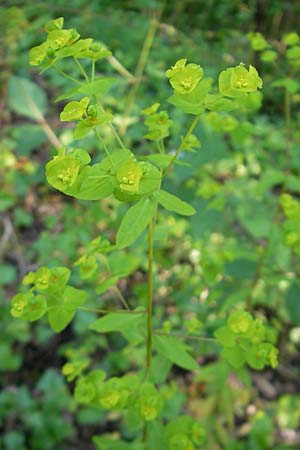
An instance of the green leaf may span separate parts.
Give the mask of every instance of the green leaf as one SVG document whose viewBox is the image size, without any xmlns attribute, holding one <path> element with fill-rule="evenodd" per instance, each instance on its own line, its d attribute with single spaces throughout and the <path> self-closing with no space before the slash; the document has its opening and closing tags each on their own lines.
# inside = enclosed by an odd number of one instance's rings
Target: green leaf
<svg viewBox="0 0 300 450">
<path fill-rule="evenodd" d="M 286 295 L 285 300 L 286 307 L 289 315 L 290 320 L 294 323 L 298 325 L 300 321 L 300 284 L 296 281 L 294 281 L 291 285 L 287 291 Z"/>
<path fill-rule="evenodd" d="M 242 368 L 246 360 L 246 352 L 245 352 L 239 347 L 237 346 L 233 348 L 224 348 L 222 352 L 221 353 L 222 357 L 231 365 L 235 368 L 238 369 Z"/>
<path fill-rule="evenodd" d="M 77 86 L 67 91 L 59 96 L 55 98 L 55 103 L 59 102 L 63 100 L 68 99 L 76 95 L 78 95 L 78 88 Z"/>
<path fill-rule="evenodd" d="M 66 286 L 60 295 L 57 293 L 54 295 L 49 297 L 48 304 L 48 320 L 50 325 L 55 332 L 60 332 L 70 323 L 73 318 L 75 314 L 76 309 L 84 303 L 87 297 L 87 292 L 74 288 L 70 286 Z"/>
<path fill-rule="evenodd" d="M 226 347 L 234 347 L 236 344 L 236 336 L 232 330 L 227 326 L 224 326 L 219 328 L 215 331 L 214 335 L 219 343 L 223 346 Z"/>
<path fill-rule="evenodd" d="M 111 275 L 100 283 L 100 284 L 96 289 L 96 293 L 98 294 L 102 294 L 112 287 L 113 286 L 115 286 L 119 279 L 119 276 L 115 275 Z"/>
<path fill-rule="evenodd" d="M 118 80 L 117 78 L 111 77 L 101 77 L 103 78 L 98 78 L 96 79 L 92 82 L 82 84 L 78 89 L 78 92 L 92 96 L 102 96 L 106 94 L 109 90 L 113 84 L 115 84 Z"/>
<path fill-rule="evenodd" d="M 47 101 L 47 97 L 44 91 L 36 84 L 24 78 L 13 76 L 9 78 L 8 93 L 8 104 L 11 109 L 18 114 L 39 121 L 46 111 Z"/>
<path fill-rule="evenodd" d="M 81 139 L 88 135 L 91 130 L 93 129 L 93 125 L 87 120 L 83 120 L 83 121 L 78 122 L 76 127 L 73 132 L 73 135 L 74 139 Z"/>
<path fill-rule="evenodd" d="M 74 197 L 84 200 L 98 200 L 107 197 L 112 193 L 114 189 L 114 185 L 112 181 L 112 177 L 108 174 L 106 170 L 103 170 L 100 164 L 96 164 L 84 167 L 80 173 L 77 180 L 76 184 L 77 190 L 73 193 Z"/>
<path fill-rule="evenodd" d="M 210 95 L 210 94 L 206 96 L 205 101 L 205 106 L 208 110 L 213 111 L 221 111 L 225 112 L 232 111 L 235 107 L 235 103 L 231 100 L 225 98 L 221 95 Z"/>
<path fill-rule="evenodd" d="M 178 366 L 188 370 L 198 370 L 199 368 L 198 364 L 194 358 L 188 353 L 188 347 L 184 344 L 178 338 L 171 336 L 159 336 L 155 335 L 153 339 L 153 345 L 157 352 Z"/>
<path fill-rule="evenodd" d="M 192 215 L 196 213 L 196 210 L 190 205 L 187 202 L 183 201 L 174 195 L 169 193 L 168 192 L 163 190 L 159 190 L 153 194 L 154 196 L 162 206 L 166 209 L 170 211 L 173 211 L 179 214 L 183 215 L 188 216 Z"/>
<path fill-rule="evenodd" d="M 126 339 L 131 340 L 131 338 L 141 338 L 141 334 L 138 330 L 139 326 L 145 323 L 145 318 L 144 314 L 139 314 L 135 312 L 132 313 L 128 312 L 122 313 L 110 313 L 105 316 L 98 319 L 96 321 L 89 325 L 89 329 L 91 329 L 100 333 L 119 332 L 123 334 Z"/>
<path fill-rule="evenodd" d="M 285 79 L 280 79 L 275 81 L 272 83 L 271 84 L 272 87 L 282 87 L 286 89 L 290 94 L 294 94 L 299 90 L 300 86 L 299 82 L 293 79 L 287 78 L 283 78 Z"/>
<path fill-rule="evenodd" d="M 124 216 L 117 233 L 116 239 L 116 243 L 119 248 L 124 248 L 130 246 L 141 234 L 150 222 L 154 214 L 156 206 L 156 202 L 149 198 L 143 198 L 129 209 Z"/>
</svg>

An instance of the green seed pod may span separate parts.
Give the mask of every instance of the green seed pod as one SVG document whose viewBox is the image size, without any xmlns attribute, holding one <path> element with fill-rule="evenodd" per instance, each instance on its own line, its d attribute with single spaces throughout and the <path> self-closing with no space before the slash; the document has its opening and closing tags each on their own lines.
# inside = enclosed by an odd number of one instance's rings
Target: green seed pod
<svg viewBox="0 0 300 450">
<path fill-rule="evenodd" d="M 90 105 L 87 109 L 87 116 L 92 119 L 98 118 L 97 117 L 99 109 L 98 105 L 94 104 L 92 105 Z"/>
</svg>

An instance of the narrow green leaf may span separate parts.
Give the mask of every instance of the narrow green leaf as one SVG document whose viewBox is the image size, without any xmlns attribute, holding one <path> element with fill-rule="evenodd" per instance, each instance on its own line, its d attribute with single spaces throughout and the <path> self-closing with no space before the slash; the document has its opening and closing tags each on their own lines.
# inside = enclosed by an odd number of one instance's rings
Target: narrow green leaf
<svg viewBox="0 0 300 450">
<path fill-rule="evenodd" d="M 153 339 L 153 345 L 156 351 L 172 362 L 178 366 L 188 370 L 198 370 L 199 368 L 198 364 L 196 361 L 188 352 L 189 347 L 182 343 L 181 340 L 173 336 L 160 336 L 156 335 Z"/>
<path fill-rule="evenodd" d="M 138 314 L 134 312 L 133 313 L 127 312 L 122 313 L 110 313 L 105 316 L 98 319 L 89 326 L 89 328 L 99 333 L 118 332 L 122 333 L 128 341 L 135 341 L 140 339 L 143 337 L 139 331 L 139 327 L 143 324 L 145 325 L 145 318 L 144 314 Z"/>
<path fill-rule="evenodd" d="M 169 193 L 168 192 L 163 190 L 159 190 L 153 194 L 154 196 L 162 206 L 166 209 L 170 211 L 173 211 L 179 214 L 188 216 L 196 213 L 196 210 L 190 205 L 187 202 L 183 201 L 174 195 Z"/>
<path fill-rule="evenodd" d="M 130 208 L 128 210 L 123 218 L 123 219 L 117 233 L 116 242 L 118 248 L 124 248 L 131 245 L 141 234 L 150 222 L 155 212 L 156 202 L 149 198 L 142 198 L 140 201 Z"/>
</svg>

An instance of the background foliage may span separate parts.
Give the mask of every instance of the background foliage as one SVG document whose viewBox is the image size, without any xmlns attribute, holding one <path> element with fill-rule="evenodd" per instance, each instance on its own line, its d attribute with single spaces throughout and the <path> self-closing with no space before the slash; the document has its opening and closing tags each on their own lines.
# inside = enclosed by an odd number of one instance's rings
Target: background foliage
<svg viewBox="0 0 300 450">
<path fill-rule="evenodd" d="M 161 102 L 173 120 L 168 146 L 175 149 L 186 129 L 188 118 L 164 101 L 171 93 L 164 72 L 178 59 L 185 57 L 204 66 L 209 75 L 216 77 L 220 69 L 243 62 L 255 65 L 264 81 L 263 97 L 242 114 L 212 112 L 205 115 L 195 133 L 202 144 L 196 153 L 186 152 L 169 179 L 168 190 L 179 193 L 197 209 L 198 213 L 187 220 L 164 213 L 156 231 L 155 306 L 157 323 L 165 322 L 165 330 L 193 329 L 195 319 L 201 322 L 204 336 L 212 336 L 215 329 L 223 324 L 225 316 L 235 305 L 244 305 L 258 317 L 268 318 L 268 337 L 280 347 L 280 363 L 276 370 L 267 369 L 258 374 L 248 370 L 232 371 L 218 359 L 219 347 L 213 342 L 194 342 L 201 369 L 194 379 L 185 369 L 173 368 L 166 398 L 171 398 L 166 415 L 170 418 L 183 408 L 203 424 L 207 432 L 206 449 L 256 450 L 300 448 L 299 345 L 300 341 L 299 264 L 300 233 L 299 178 L 299 96 L 300 39 L 290 34 L 298 31 L 299 2 L 293 1 L 184 1 L 180 2 L 136 1 L 94 1 L 76 0 L 68 7 L 65 2 L 5 2 L 0 9 L 1 94 L 0 191 L 1 232 L 0 243 L 0 306 L 1 310 L 0 347 L 0 448 L 7 450 L 98 449 L 105 445 L 96 438 L 92 445 L 90 437 L 118 430 L 118 415 L 101 416 L 99 410 L 78 405 L 71 396 L 74 386 L 66 383 L 61 367 L 77 355 L 96 362 L 111 375 L 122 375 L 144 357 L 126 344 L 121 334 L 93 335 L 86 327 L 98 316 L 86 310 L 77 313 L 73 324 L 56 336 L 42 320 L 32 325 L 10 318 L 10 300 L 25 274 L 42 266 L 71 266 L 93 245 L 92 238 L 113 239 L 125 207 L 108 199 L 99 203 L 78 201 L 60 194 L 45 183 L 44 166 L 55 145 L 54 129 L 64 145 L 72 140 L 71 127 L 59 124 L 58 117 L 65 103 L 52 101 L 69 88 L 69 83 L 53 71 L 41 75 L 28 65 L 28 49 L 41 43 L 44 22 L 63 15 L 68 26 L 79 28 L 83 37 L 91 36 L 108 46 L 115 58 L 96 67 L 100 74 L 117 77 L 119 81 L 105 98 L 105 108 L 113 112 L 127 146 L 142 154 L 152 144 L 140 137 L 147 133 L 140 111 L 156 101 Z M 119 287 L 133 305 L 144 305 L 146 292 L 146 257 L 142 238 L 135 244 L 134 251 L 109 261 L 112 272 L 119 280 Z M 99 306 L 100 290 L 95 296 L 95 287 L 108 275 L 104 261 L 80 264 L 72 274 L 73 285 L 87 289 L 94 304 Z M 153 16 L 164 6 L 141 78 L 142 82 L 134 96 L 130 89 L 130 74 L 138 74 L 140 53 Z M 118 301 L 117 292 L 110 290 L 101 298 L 105 305 Z M 87 150 L 97 158 L 96 140 L 90 137 Z M 169 368 L 159 368 L 162 381 Z M 66 71 L 73 70 L 65 60 Z"/>
</svg>

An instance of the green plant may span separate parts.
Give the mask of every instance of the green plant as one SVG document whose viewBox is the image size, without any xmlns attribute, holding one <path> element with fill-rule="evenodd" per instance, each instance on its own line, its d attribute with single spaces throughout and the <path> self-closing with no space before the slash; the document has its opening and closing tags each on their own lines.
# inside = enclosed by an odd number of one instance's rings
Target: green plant
<svg viewBox="0 0 300 450">
<path fill-rule="evenodd" d="M 98 449 L 155 449 L 159 440 L 161 450 L 194 449 L 205 445 L 205 430 L 193 417 L 179 414 L 171 420 L 166 420 L 165 411 L 175 394 L 166 380 L 173 364 L 190 371 L 198 372 L 199 364 L 193 355 L 196 350 L 185 344 L 185 339 L 197 342 L 206 341 L 222 345 L 222 358 L 236 369 L 241 369 L 245 363 L 257 370 L 267 366 L 276 367 L 278 351 L 262 320 L 243 310 L 237 309 L 230 313 L 226 325 L 220 326 L 214 331 L 214 336 L 201 336 L 201 323 L 195 315 L 185 322 L 184 332 L 174 333 L 170 321 L 154 325 L 153 297 L 155 228 L 160 214 L 160 207 L 170 212 L 189 217 L 197 212 L 192 205 L 164 189 L 168 175 L 180 161 L 179 156 L 184 151 L 194 151 L 200 144 L 193 132 L 203 114 L 207 112 L 223 112 L 243 110 L 256 99 L 257 89 L 262 88 L 262 81 L 254 67 L 250 65 L 248 70 L 243 64 L 223 70 L 218 77 L 218 88 L 214 87 L 212 79 L 205 76 L 202 67 L 181 58 L 165 73 L 174 91 L 168 101 L 182 112 L 194 116 L 190 126 L 175 151 L 167 152 L 165 139 L 169 136 L 172 123 L 167 111 L 159 111 L 160 104 L 155 103 L 142 111 L 148 131 L 145 137 L 149 142 L 145 154 L 137 155 L 125 146 L 113 122 L 113 115 L 103 108 L 102 98 L 116 82 L 113 77 L 96 77 L 96 62 L 111 55 L 107 49 L 91 39 L 81 39 L 76 29 L 63 29 L 63 17 L 46 23 L 47 40 L 30 51 L 30 63 L 44 71 L 52 68 L 76 85 L 58 98 L 59 101 L 74 98 L 65 105 L 60 115 L 61 122 L 77 122 L 73 133 L 74 141 L 84 139 L 93 132 L 106 156 L 92 165 L 89 153 L 81 147 L 61 147 L 46 167 L 46 176 L 49 184 L 66 195 L 82 200 L 102 200 L 112 195 L 117 202 L 131 204 L 123 216 L 113 244 L 103 237 L 91 240 L 73 266 L 79 268 L 79 278 L 88 282 L 96 279 L 97 289 L 91 294 L 89 289 L 74 288 L 70 269 L 61 266 L 43 267 L 24 276 L 22 290 L 12 300 L 11 314 L 15 317 L 32 322 L 46 316 L 52 329 L 57 333 L 66 328 L 80 309 L 103 315 L 89 325 L 89 329 L 99 333 L 120 332 L 128 343 L 130 350 L 142 355 L 132 369 L 122 377 L 109 377 L 99 365 L 94 367 L 86 349 L 67 352 L 68 361 L 63 368 L 63 373 L 69 381 L 75 381 L 74 397 L 77 405 L 85 405 L 117 415 L 123 423 L 124 441 L 115 441 L 113 435 L 96 436 L 94 442 Z M 148 242 L 147 263 L 141 261 L 147 268 L 147 305 L 131 305 L 118 286 L 118 280 L 132 274 L 136 268 L 135 256 L 125 250 L 142 237 L 146 229 Z M 95 294 L 101 295 L 113 288 L 124 309 L 97 307 Z M 76 79 L 61 69 L 60 62 L 66 58 L 72 58 L 80 76 Z M 103 129 L 109 129 L 115 140 L 113 146 L 106 145 Z M 101 266 L 106 267 L 106 279 L 97 280 L 97 273 Z M 92 306 L 86 306 L 90 294 Z"/>
</svg>

